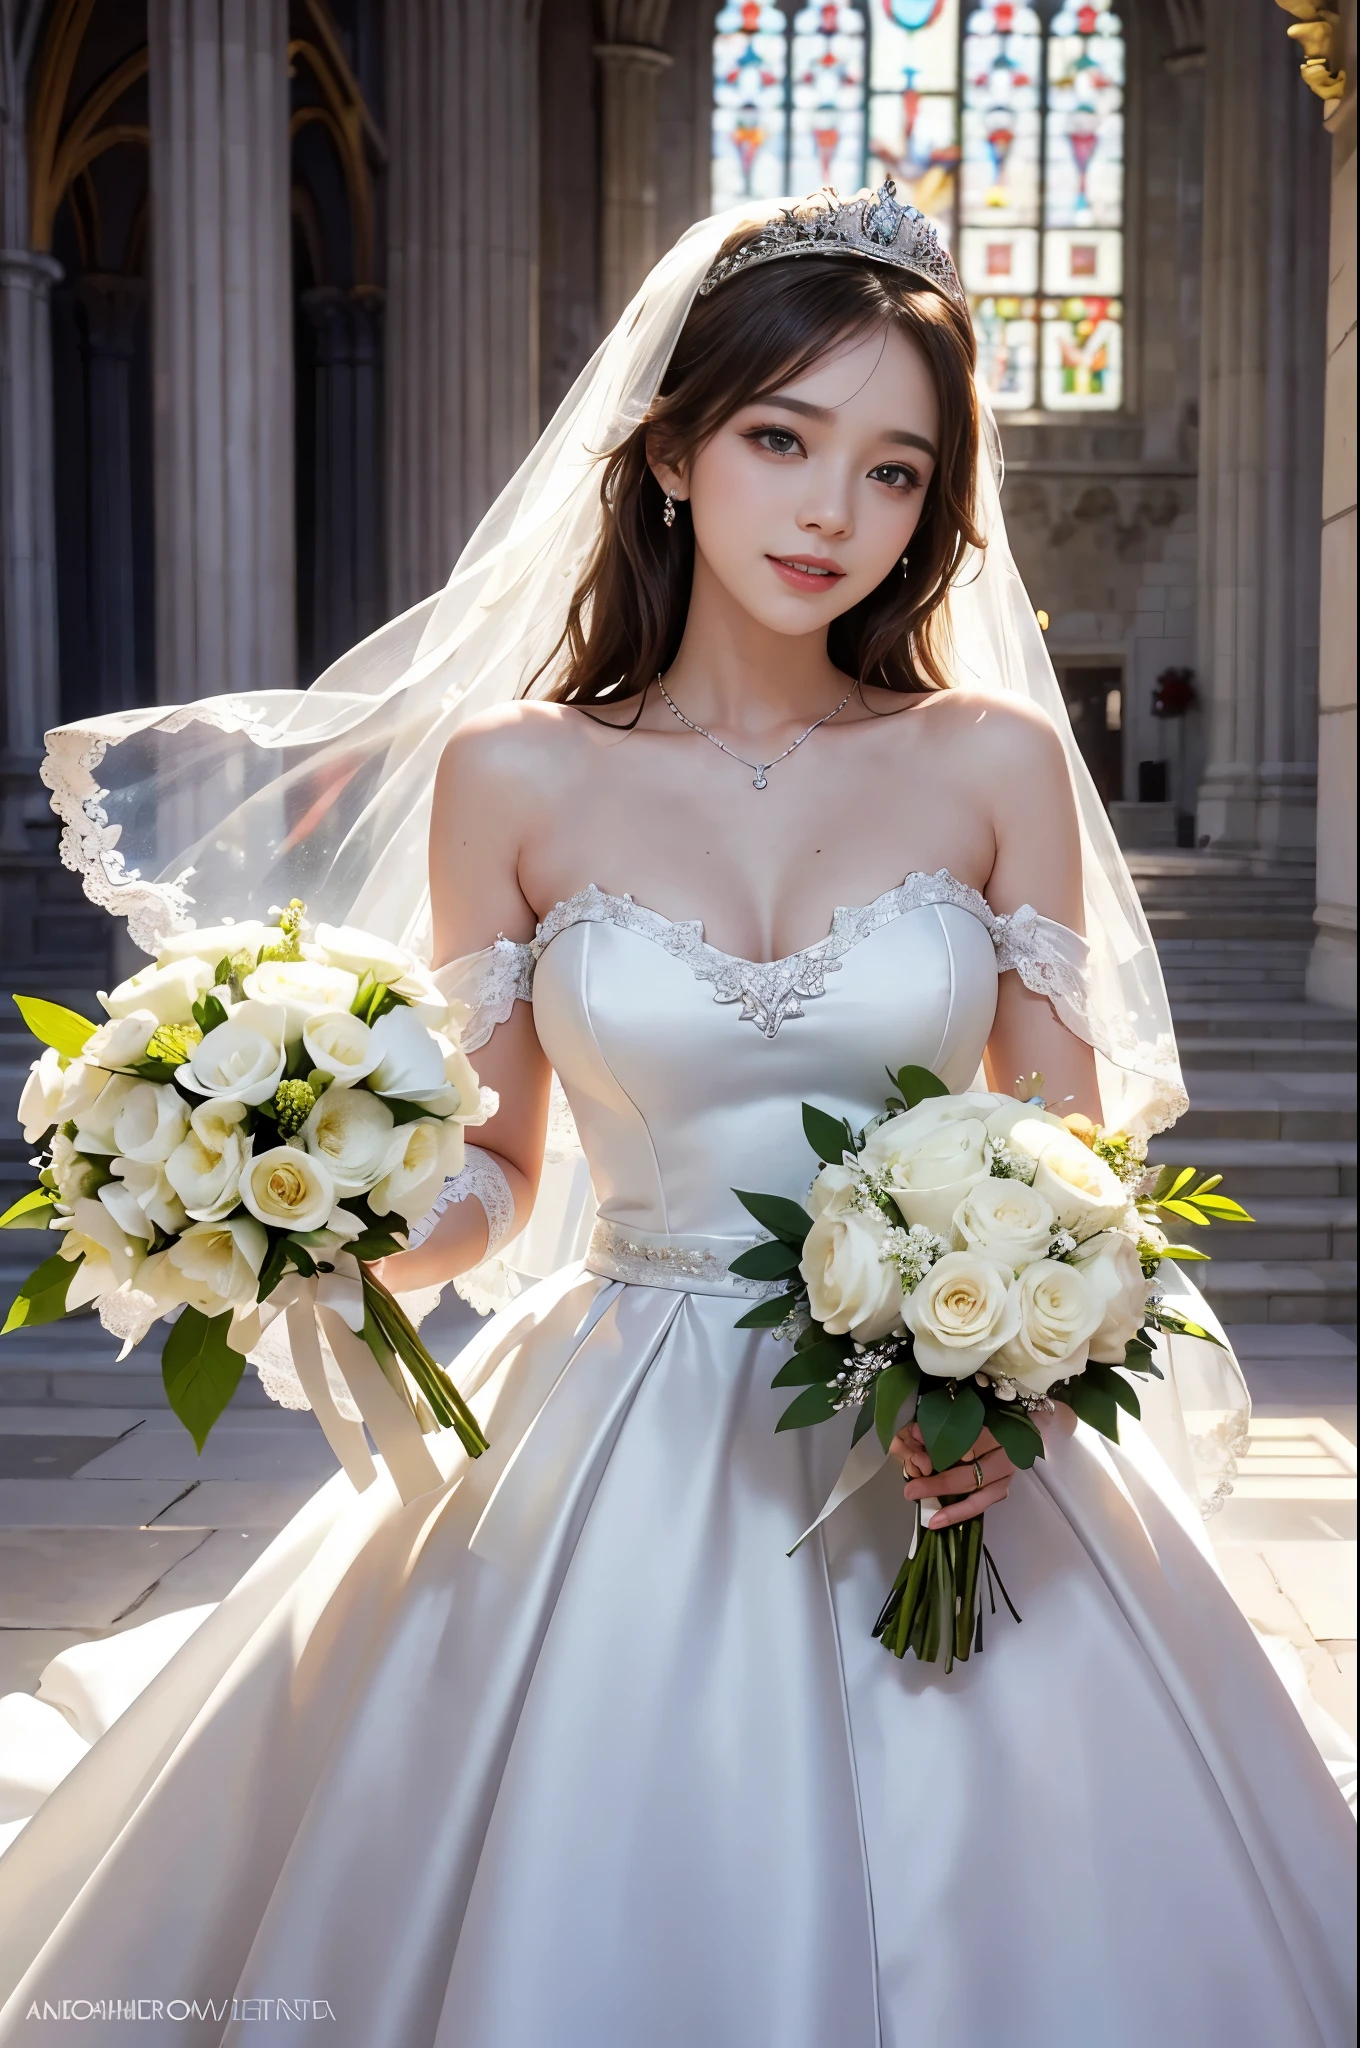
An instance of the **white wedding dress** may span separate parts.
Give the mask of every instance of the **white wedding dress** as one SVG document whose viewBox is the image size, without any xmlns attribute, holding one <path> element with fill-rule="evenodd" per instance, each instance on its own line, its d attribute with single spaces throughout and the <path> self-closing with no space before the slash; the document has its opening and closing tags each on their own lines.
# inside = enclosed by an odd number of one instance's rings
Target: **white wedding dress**
<svg viewBox="0 0 1360 2048">
<path fill-rule="evenodd" d="M 3 2042 L 295 2040 L 297 2022 L 242 2007 L 235 2027 L 208 2014 L 203 2000 L 325 2000 L 318 2038 L 354 2048 L 1336 2048 L 1352 2039 L 1353 1832 L 1345 1806 L 1274 1672 L 1215 1573 L 1198 1518 L 1139 1428 L 1120 1446 L 1050 1431 L 1047 1456 L 988 1517 L 988 1538 L 1023 1622 L 991 1621 L 985 1651 L 951 1673 L 889 1656 L 869 1633 L 908 1536 L 899 1469 L 889 1465 L 788 1559 L 838 1473 L 852 1421 L 777 1436 L 779 1343 L 733 1326 L 746 1304 L 725 1266 L 751 1227 L 733 1186 L 803 1194 L 812 1167 L 798 1112 L 807 1097 L 862 1122 L 882 1105 L 885 1065 L 917 1060 L 966 1088 L 990 1031 L 999 966 L 1044 987 L 1081 945 L 1042 921 L 996 919 L 973 891 L 935 875 L 837 918 L 830 939 L 787 961 L 753 966 L 708 948 L 699 929 L 591 890 L 552 911 L 533 949 L 499 942 L 478 968 L 495 1015 L 526 995 L 581 1132 L 601 1210 L 590 1254 L 514 1301 L 455 1363 L 493 1441 L 476 1465 L 438 1439 L 447 1485 L 403 1508 L 385 1476 L 362 1495 L 334 1477 L 59 1787 L 0 1861 Z M 202 2018 L 26 2022 L 36 1999 L 197 1998 Z"/>
</svg>

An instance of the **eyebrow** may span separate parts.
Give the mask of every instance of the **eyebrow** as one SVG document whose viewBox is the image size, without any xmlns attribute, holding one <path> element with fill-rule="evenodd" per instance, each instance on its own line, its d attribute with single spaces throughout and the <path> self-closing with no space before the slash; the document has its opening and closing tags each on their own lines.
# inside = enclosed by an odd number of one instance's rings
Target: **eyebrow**
<svg viewBox="0 0 1360 2048">
<path fill-rule="evenodd" d="M 834 418 L 834 410 L 783 395 L 771 395 L 754 402 L 783 408 L 821 423 L 831 422 Z M 906 430 L 893 428 L 884 430 L 883 439 L 894 444 L 917 448 L 938 460 L 937 451 L 929 439 Z"/>
</svg>

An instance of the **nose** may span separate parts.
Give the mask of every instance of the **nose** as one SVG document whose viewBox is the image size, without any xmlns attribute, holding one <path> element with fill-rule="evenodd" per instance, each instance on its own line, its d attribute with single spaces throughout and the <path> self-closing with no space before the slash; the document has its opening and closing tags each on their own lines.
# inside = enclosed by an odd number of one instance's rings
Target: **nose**
<svg viewBox="0 0 1360 2048">
<path fill-rule="evenodd" d="M 828 538 L 847 539 L 852 535 L 854 527 L 849 478 L 824 473 L 816 478 L 816 488 L 807 495 L 797 520 L 800 530 Z"/>
</svg>

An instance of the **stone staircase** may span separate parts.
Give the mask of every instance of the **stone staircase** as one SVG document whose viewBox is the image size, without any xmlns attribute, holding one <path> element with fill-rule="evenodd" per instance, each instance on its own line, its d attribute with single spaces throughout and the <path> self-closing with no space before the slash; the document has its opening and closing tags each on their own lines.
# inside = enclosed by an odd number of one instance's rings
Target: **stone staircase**
<svg viewBox="0 0 1360 2048">
<path fill-rule="evenodd" d="M 1189 1114 L 1151 1148 L 1153 1158 L 1220 1169 L 1255 1221 L 1204 1234 L 1213 1261 L 1194 1275 L 1226 1324 L 1336 1325 L 1354 1323 L 1356 1292 L 1356 1018 L 1305 1001 L 1304 976 L 1314 933 L 1312 871 L 1254 876 L 1246 863 L 1203 852 L 1136 854 L 1130 859 L 1165 971 L 1191 1103 Z"/>
</svg>

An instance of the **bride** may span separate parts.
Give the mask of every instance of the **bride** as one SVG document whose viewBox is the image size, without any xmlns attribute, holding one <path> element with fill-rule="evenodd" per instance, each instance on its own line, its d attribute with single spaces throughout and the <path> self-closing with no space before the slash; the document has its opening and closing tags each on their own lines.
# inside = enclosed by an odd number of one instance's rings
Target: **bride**
<svg viewBox="0 0 1360 2048">
<path fill-rule="evenodd" d="M 885 191 L 700 225 L 659 266 L 461 560 L 447 591 L 352 654 L 310 692 L 131 714 L 55 738 L 49 777 L 88 885 L 152 951 L 192 900 L 145 832 L 191 836 L 194 915 L 244 914 L 288 894 L 419 946 L 470 1009 L 463 1036 L 502 1106 L 386 1278 L 406 1294 L 501 1262 L 547 1275 L 492 1318 L 453 1366 L 493 1445 L 469 1466 L 451 1436 L 432 1440 L 446 1483 L 404 1506 L 385 1477 L 359 1495 L 337 1474 L 51 1796 L 0 1863 L 0 2041 L 77 2038 L 70 1999 L 125 1999 L 101 2039 L 218 2041 L 246 2021 L 282 2037 L 295 2002 L 352 2048 L 1174 2048 L 1337 2048 L 1350 2037 L 1351 1824 L 1299 1717 L 1214 1571 L 1193 1490 L 1211 1444 L 1203 1356 L 1174 1358 L 1160 1421 L 1114 1446 L 1054 1414 L 1041 1463 L 1019 1475 L 989 1435 L 943 1474 L 908 1427 L 884 1467 L 788 1558 L 836 1478 L 849 1428 L 777 1434 L 776 1343 L 734 1326 L 754 1286 L 727 1271 L 750 1228 L 733 1186 L 803 1193 L 810 1168 L 797 1107 L 808 1096 L 861 1124 L 882 1106 L 884 1066 L 919 1061 L 961 1091 L 984 1063 L 989 1083 L 1150 1133 L 1184 1107 L 1161 982 L 1131 886 L 1080 763 L 1001 525 L 966 305 L 946 253 Z M 942 1523 L 980 1514 L 1022 1620 L 952 1672 L 885 1655 L 870 1629 L 906 1542 L 906 1496 L 943 1498 Z M 540 1175 L 555 1071 L 578 1125 L 594 1192 L 583 1257 L 567 1257 L 566 1164 Z"/>
</svg>

